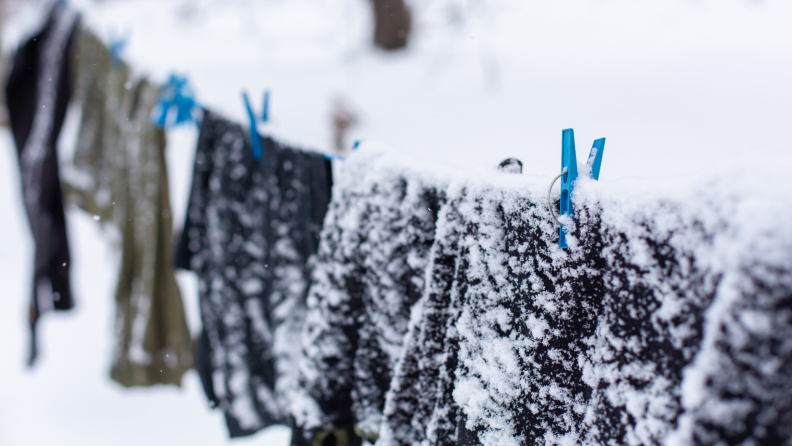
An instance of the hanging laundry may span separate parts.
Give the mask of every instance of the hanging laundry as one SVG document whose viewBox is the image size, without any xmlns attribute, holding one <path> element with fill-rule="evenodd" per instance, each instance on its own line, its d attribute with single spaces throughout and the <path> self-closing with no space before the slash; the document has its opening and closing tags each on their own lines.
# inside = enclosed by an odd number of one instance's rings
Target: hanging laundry
<svg viewBox="0 0 792 446">
<path fill-rule="evenodd" d="M 20 47 L 13 59 L 13 65 L 6 87 L 6 100 L 11 128 L 18 151 L 23 197 L 35 244 L 33 283 L 29 316 L 31 340 L 28 364 L 32 365 L 37 357 L 36 324 L 42 313 L 50 309 L 69 310 L 74 306 L 69 277 L 70 259 L 56 146 L 71 94 L 69 83 L 70 60 L 69 55 L 78 18 L 76 12 L 61 2 L 54 4 L 43 28 Z"/>
<path fill-rule="evenodd" d="M 776 444 L 792 437 L 789 421 L 792 417 L 792 362 L 786 340 L 792 333 L 792 275 L 789 266 L 789 246 L 767 238 L 767 231 L 747 232 L 731 217 L 747 204 L 716 198 L 704 202 L 687 199 L 675 202 L 605 199 L 580 185 L 575 199 L 576 222 L 568 234 L 570 250 L 562 251 L 540 188 L 529 185 L 461 180 L 448 188 L 448 204 L 440 211 L 437 236 L 428 271 L 427 293 L 414 307 L 403 354 L 387 397 L 384 423 L 378 445 L 677 444 Z"/>
<path fill-rule="evenodd" d="M 147 386 L 155 384 L 180 384 L 183 373 L 193 365 L 192 343 L 172 265 L 172 224 L 165 157 L 165 133 L 150 122 L 151 113 L 158 100 L 159 87 L 133 75 L 126 64 L 112 64 L 109 49 L 87 29 L 81 28 L 78 33 L 74 54 L 76 93 L 82 111 L 72 170 L 68 178 L 70 196 L 77 205 L 95 217 L 115 240 L 120 251 L 120 265 L 116 296 L 116 336 L 111 373 L 112 379 L 125 386 Z"/>
<path fill-rule="evenodd" d="M 400 355 L 411 308 L 424 291 L 424 270 L 429 252 L 434 240 L 435 221 L 444 197 L 442 176 L 435 172 L 405 169 L 396 159 L 368 149 L 357 153 L 343 164 L 343 182 L 338 185 L 326 222 L 308 301 L 309 308 L 303 339 L 304 358 L 301 367 L 301 381 L 305 394 L 295 406 L 295 415 L 306 439 L 314 439 L 333 430 L 343 430 L 350 444 L 360 444 L 360 436 L 376 442 L 382 419 L 382 410 L 396 360 Z"/>
<path fill-rule="evenodd" d="M 330 164 L 321 154 L 286 147 L 269 138 L 262 139 L 263 157 L 258 162 L 254 157 L 246 130 L 205 109 L 196 155 L 191 196 L 176 262 L 179 267 L 190 269 L 198 273 L 203 331 L 198 364 L 208 399 L 224 411 L 231 437 L 248 435 L 274 423 L 289 423 L 288 406 L 294 399 L 297 386 L 297 362 L 312 260 L 318 246 L 319 235 L 330 198 L 332 179 Z"/>
<path fill-rule="evenodd" d="M 469 280 L 460 264 L 460 237 L 467 229 L 467 223 L 463 217 L 468 191 L 465 182 L 452 182 L 447 192 L 449 199 L 448 204 L 442 207 L 439 214 L 435 243 L 430 253 L 426 274 L 427 286 L 425 293 L 413 309 L 410 325 L 404 341 L 405 346 L 396 368 L 386 400 L 383 425 L 379 444 L 392 445 L 427 443 L 449 445 L 464 444 L 463 439 L 468 432 L 459 423 L 459 409 L 452 396 L 459 346 L 455 327 L 448 322 L 456 320 L 459 304 L 464 288 L 457 288 Z M 507 174 L 522 174 L 523 162 L 513 157 L 501 162 L 498 169 Z M 502 174 L 494 174 L 506 179 Z"/>
<path fill-rule="evenodd" d="M 383 444 L 510 444 L 505 439 L 515 444 L 529 444 L 546 437 L 521 436 L 513 431 L 492 442 L 469 432 L 466 423 L 472 403 L 497 407 L 502 418 L 492 418 L 494 428 L 509 422 L 505 417 L 526 414 L 538 428 L 547 425 L 544 417 L 553 417 L 559 406 L 553 395 L 538 389 L 517 388 L 527 376 L 539 380 L 578 384 L 581 378 L 564 366 L 578 356 L 577 344 L 584 344 L 591 322 L 581 310 L 592 306 L 601 290 L 587 286 L 586 278 L 599 275 L 593 265 L 554 265 L 548 246 L 553 246 L 545 231 L 553 231 L 542 212 L 514 188 L 510 190 L 463 183 L 449 190 L 450 206 L 441 213 L 443 232 L 438 234 L 436 256 L 432 259 L 433 289 L 416 305 L 414 322 L 407 340 L 408 347 L 400 366 L 393 392 L 388 398 Z M 546 302 L 549 297 L 532 295 L 537 289 L 559 291 L 572 288 L 579 294 L 572 299 L 565 293 L 550 309 L 556 318 L 539 322 L 527 317 L 526 308 Z M 524 339 L 527 328 L 536 329 L 530 334 L 552 332 L 557 338 L 551 348 L 543 348 Z M 463 374 L 471 363 L 476 366 L 485 363 L 491 369 L 477 370 L 485 381 L 479 388 L 469 388 L 471 378 Z M 486 334 L 473 351 L 461 340 L 470 330 Z M 550 399 L 549 407 L 537 413 L 532 409 L 536 399 Z M 479 300 L 491 303 L 484 314 L 477 313 Z M 483 402 L 494 391 L 499 399 Z"/>
<path fill-rule="evenodd" d="M 456 445 L 458 410 L 452 395 L 455 370 L 457 366 L 458 343 L 455 328 L 448 323 L 455 320 L 459 305 L 457 301 L 460 297 L 454 288 L 454 284 L 466 282 L 458 267 L 460 246 L 459 238 L 465 227 L 459 208 L 463 191 L 448 190 L 449 204 L 440 209 L 435 242 L 430 254 L 426 274 L 426 291 L 414 307 L 405 339 L 402 355 L 398 360 L 386 399 L 383 421 L 378 444 L 391 445 L 435 444 Z"/>
</svg>

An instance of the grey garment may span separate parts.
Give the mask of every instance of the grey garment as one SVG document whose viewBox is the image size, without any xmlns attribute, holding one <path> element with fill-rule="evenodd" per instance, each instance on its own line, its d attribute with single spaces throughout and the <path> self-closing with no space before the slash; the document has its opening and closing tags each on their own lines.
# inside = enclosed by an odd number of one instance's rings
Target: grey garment
<svg viewBox="0 0 792 446">
<path fill-rule="evenodd" d="M 374 440 L 379 434 L 382 412 L 396 359 L 400 356 L 411 308 L 424 291 L 424 269 L 434 236 L 437 213 L 443 201 L 443 182 L 425 171 L 402 169 L 391 157 L 381 157 L 369 150 L 349 158 L 342 167 L 343 181 L 337 184 L 322 234 L 318 259 L 308 300 L 308 311 L 303 338 L 303 355 L 301 367 L 301 386 L 304 393 L 294 409 L 297 422 L 309 438 L 327 429 L 355 427 L 356 433 Z"/>
<path fill-rule="evenodd" d="M 193 185 L 185 225 L 176 264 L 198 272 L 202 320 L 204 325 L 206 357 L 199 358 L 207 396 L 224 411 L 231 436 L 249 435 L 271 424 L 288 422 L 288 406 L 294 400 L 300 333 L 305 315 L 305 302 L 313 256 L 317 249 L 319 234 L 330 197 L 331 179 L 330 165 L 323 155 L 286 147 L 268 138 L 263 140 L 264 154 L 260 161 L 253 159 L 251 144 L 243 128 L 207 110 L 204 114 L 196 155 Z"/>
<path fill-rule="evenodd" d="M 74 306 L 69 279 L 70 257 L 61 191 L 60 176 L 56 146 L 71 93 L 69 86 L 70 49 L 77 20 L 76 11 L 62 4 L 53 4 L 43 28 L 20 46 L 16 53 L 6 87 L 6 96 L 11 128 L 18 151 L 24 205 L 29 219 L 35 246 L 34 274 L 29 316 L 31 332 L 31 344 L 28 362 L 31 366 L 37 356 L 36 325 L 41 314 L 49 309 L 68 310 Z"/>
<path fill-rule="evenodd" d="M 111 378 L 125 386 L 146 386 L 163 383 L 180 385 L 182 374 L 193 365 L 192 344 L 172 263 L 172 224 L 165 157 L 165 133 L 151 123 L 151 114 L 159 96 L 159 88 L 143 78 L 134 78 L 125 64 L 112 69 L 108 49 L 88 30 L 80 28 L 74 53 L 77 97 L 82 109 L 73 165 L 68 177 L 70 195 L 74 202 L 97 219 L 115 240 L 120 251 L 121 261 L 116 292 L 116 343 L 113 355 Z"/>
<path fill-rule="evenodd" d="M 558 249 L 557 227 L 551 223 L 542 190 L 462 180 L 448 190 L 449 204 L 441 210 L 427 278 L 427 292 L 414 308 L 402 358 L 388 396 L 379 445 L 408 444 L 483 445 L 566 444 L 788 444 L 792 439 L 792 359 L 788 339 L 792 329 L 792 282 L 783 234 L 777 234 L 776 248 L 765 244 L 761 234 L 751 243 L 736 239 L 725 208 L 696 202 L 696 212 L 686 212 L 687 202 L 643 202 L 641 208 L 626 212 L 624 204 L 581 193 L 576 198 L 575 226 L 570 228 L 571 250 Z M 727 260 L 718 255 L 725 248 L 736 258 Z"/>
</svg>

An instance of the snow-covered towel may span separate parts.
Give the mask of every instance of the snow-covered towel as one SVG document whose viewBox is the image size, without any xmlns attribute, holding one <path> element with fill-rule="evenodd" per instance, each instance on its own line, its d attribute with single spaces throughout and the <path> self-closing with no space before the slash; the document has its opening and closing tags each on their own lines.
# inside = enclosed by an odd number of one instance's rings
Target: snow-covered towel
<svg viewBox="0 0 792 446">
<path fill-rule="evenodd" d="M 332 179 L 329 162 L 320 154 L 286 147 L 268 138 L 263 138 L 264 154 L 260 162 L 253 159 L 250 141 L 244 128 L 206 110 L 203 118 L 196 156 L 193 184 L 177 265 L 198 272 L 204 345 L 202 349 L 209 357 L 200 358 L 207 395 L 224 411 L 231 436 L 249 435 L 271 424 L 288 422 L 287 406 L 294 398 L 297 375 L 297 360 L 312 258 L 317 249 L 320 231 L 329 200 Z"/>
<path fill-rule="evenodd" d="M 159 95 L 159 87 L 136 75 L 124 64 L 112 67 L 109 49 L 89 30 L 83 27 L 78 30 L 73 55 L 76 102 L 82 107 L 73 163 L 65 176 L 71 199 L 98 221 L 112 238 L 121 256 L 115 298 L 116 306 L 115 343 L 110 377 L 124 386 L 148 386 L 158 384 L 180 384 L 183 373 L 194 365 L 192 343 L 172 262 L 173 241 L 167 169 L 165 158 L 165 133 L 151 123 L 150 117 Z"/>
<path fill-rule="evenodd" d="M 444 179 L 427 169 L 407 169 L 395 158 L 367 145 L 343 163 L 322 234 L 318 259 L 308 300 L 308 311 L 303 340 L 303 355 L 301 367 L 301 386 L 305 393 L 292 407 L 297 421 L 309 437 L 318 431 L 334 428 L 346 429 L 346 437 L 352 436 L 353 425 L 358 435 L 375 439 L 378 435 L 385 398 L 396 360 L 400 355 L 411 307 L 424 291 L 424 271 L 429 251 L 433 243 L 437 213 L 444 200 Z"/>
<path fill-rule="evenodd" d="M 557 229 L 548 215 L 543 188 L 524 182 L 461 181 L 448 189 L 448 207 L 441 210 L 425 296 L 414 307 L 405 348 L 387 402 L 380 444 L 480 444 L 490 445 L 557 444 L 787 444 L 792 438 L 792 249 L 791 213 L 780 194 L 764 196 L 770 188 L 756 188 L 756 177 L 738 181 L 720 178 L 712 184 L 693 182 L 688 193 L 661 193 L 635 181 L 625 185 L 603 185 L 581 179 L 574 197 L 576 216 L 570 230 L 570 250 L 558 249 Z"/>
<path fill-rule="evenodd" d="M 33 281 L 29 318 L 31 333 L 31 344 L 28 362 L 31 366 L 37 357 L 36 324 L 42 312 L 52 309 L 69 310 L 74 306 L 69 277 L 71 263 L 67 235 L 56 146 L 71 94 L 69 83 L 70 59 L 69 55 L 78 18 L 75 10 L 60 2 L 53 3 L 48 13 L 43 28 L 35 33 L 19 47 L 13 59 L 13 66 L 6 85 L 6 100 L 11 128 L 18 151 L 23 197 L 35 244 Z"/>
</svg>

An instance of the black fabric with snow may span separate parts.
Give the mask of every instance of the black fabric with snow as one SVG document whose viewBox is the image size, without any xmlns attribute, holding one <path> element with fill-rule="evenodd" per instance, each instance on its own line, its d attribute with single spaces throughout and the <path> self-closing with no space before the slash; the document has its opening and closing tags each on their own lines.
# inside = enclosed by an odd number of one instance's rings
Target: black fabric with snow
<svg viewBox="0 0 792 446">
<path fill-rule="evenodd" d="M 31 295 L 30 313 L 31 341 L 29 364 L 33 363 L 37 355 L 35 331 L 38 318 L 46 309 L 67 310 L 74 306 L 69 279 L 70 257 L 64 213 L 56 147 L 71 93 L 69 86 L 69 54 L 77 21 L 76 13 L 60 3 L 56 3 L 43 29 L 19 47 L 6 86 L 6 98 L 11 128 L 18 152 L 24 202 L 35 242 L 33 289 Z M 44 290 L 53 295 L 51 301 L 38 293 Z"/>
<path fill-rule="evenodd" d="M 422 392 L 437 395 L 434 400 L 416 399 L 417 407 L 414 413 L 421 413 L 423 418 L 412 416 L 412 425 L 425 428 L 413 433 L 431 444 L 476 444 L 470 431 L 481 430 L 478 440 L 488 445 L 508 440 L 520 444 L 543 444 L 548 432 L 555 434 L 583 421 L 573 409 L 590 390 L 581 380 L 582 372 L 573 366 L 596 326 L 596 299 L 601 294 L 598 258 L 596 244 L 587 246 L 576 260 L 555 266 L 550 255 L 553 231 L 538 222 L 544 208 L 497 191 L 466 194 L 456 204 L 448 223 L 450 230 L 444 240 L 457 255 L 439 259 L 446 264 L 453 264 L 455 275 L 444 274 L 442 293 L 428 295 L 419 332 L 423 337 L 434 336 L 439 347 L 429 352 L 419 336 L 413 355 L 442 357 L 443 361 L 437 365 L 423 364 L 411 373 L 428 382 Z M 542 344 L 530 338 L 535 318 L 541 318 L 554 333 Z M 488 438 L 481 414 L 486 414 L 496 427 L 514 427 L 497 438 Z M 572 398 L 556 398 L 546 393 L 553 388 L 565 389 Z M 463 399 L 467 396 L 477 397 L 478 413 Z M 551 295 L 552 304 L 547 312 L 540 302 Z M 400 387 L 411 388 L 409 380 Z M 402 407 L 397 398 L 392 406 Z M 436 373 L 438 378 L 426 378 Z"/>
<path fill-rule="evenodd" d="M 381 444 L 419 444 L 429 438 L 433 439 L 433 444 L 455 445 L 457 440 L 456 425 L 458 408 L 453 402 L 450 391 L 457 362 L 458 344 L 454 328 L 449 323 L 458 306 L 458 295 L 452 291 L 456 283 L 464 283 L 464 277 L 459 277 L 459 239 L 464 227 L 458 207 L 459 199 L 455 198 L 440 210 L 435 243 L 432 248 L 426 274 L 427 281 L 425 294 L 416 305 L 414 315 L 405 338 L 403 355 L 396 368 L 384 410 L 385 419 L 380 434 Z M 440 406 L 444 407 L 441 418 L 434 409 Z"/>
<path fill-rule="evenodd" d="M 285 147 L 268 138 L 263 139 L 264 157 L 259 161 L 254 160 L 246 130 L 207 110 L 203 118 L 196 156 L 192 189 L 185 226 L 177 255 L 177 264 L 198 272 L 204 338 L 200 348 L 199 367 L 208 398 L 224 410 L 231 437 L 249 435 L 271 424 L 288 422 L 286 407 L 290 401 L 296 377 L 296 361 L 308 282 L 310 257 L 316 252 L 320 230 L 330 197 L 331 176 L 329 162 L 320 154 Z"/>
<path fill-rule="evenodd" d="M 419 175 L 405 175 L 397 170 L 373 169 L 366 162 L 344 165 L 344 183 L 337 185 L 337 192 L 331 204 L 322 237 L 308 302 L 309 307 L 304 334 L 304 353 L 301 386 L 317 407 L 303 407 L 304 412 L 297 415 L 307 435 L 312 437 L 318 431 L 353 425 L 357 434 L 374 440 L 378 434 L 385 400 L 412 306 L 424 291 L 423 270 L 433 241 L 437 212 L 443 200 L 443 190 L 430 178 Z"/>
<path fill-rule="evenodd" d="M 705 224 L 694 219 L 673 221 L 679 210 L 661 203 L 650 212 L 633 214 L 628 221 L 602 220 L 603 210 L 597 203 L 580 200 L 572 233 L 577 247 L 563 252 L 557 246 L 557 228 L 551 224 L 542 195 L 488 188 L 449 195 L 449 206 L 441 210 L 425 296 L 416 305 L 405 348 L 388 399 L 380 444 L 494 445 L 611 444 L 788 444 L 792 438 L 792 342 L 792 274 L 776 260 L 744 258 L 743 266 L 727 274 L 704 260 L 717 232 L 728 234 L 724 222 Z M 706 337 L 704 323 L 709 318 L 711 326 L 721 327 Z M 697 388 L 685 383 L 699 374 L 703 375 Z M 723 275 L 733 274 L 733 287 L 725 287 Z"/>
</svg>

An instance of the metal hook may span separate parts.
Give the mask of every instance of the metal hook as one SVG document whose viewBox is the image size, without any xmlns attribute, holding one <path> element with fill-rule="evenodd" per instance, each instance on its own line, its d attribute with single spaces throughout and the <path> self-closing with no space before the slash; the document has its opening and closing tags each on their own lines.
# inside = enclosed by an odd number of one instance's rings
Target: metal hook
<svg viewBox="0 0 792 446">
<path fill-rule="evenodd" d="M 561 226 L 564 226 L 556 217 L 552 209 L 551 202 L 551 197 L 550 197 L 553 185 L 558 179 L 568 172 L 568 168 L 565 166 L 561 173 L 554 178 L 551 183 L 548 189 L 547 197 L 547 201 L 548 209 L 553 219 L 557 223 Z"/>
</svg>

